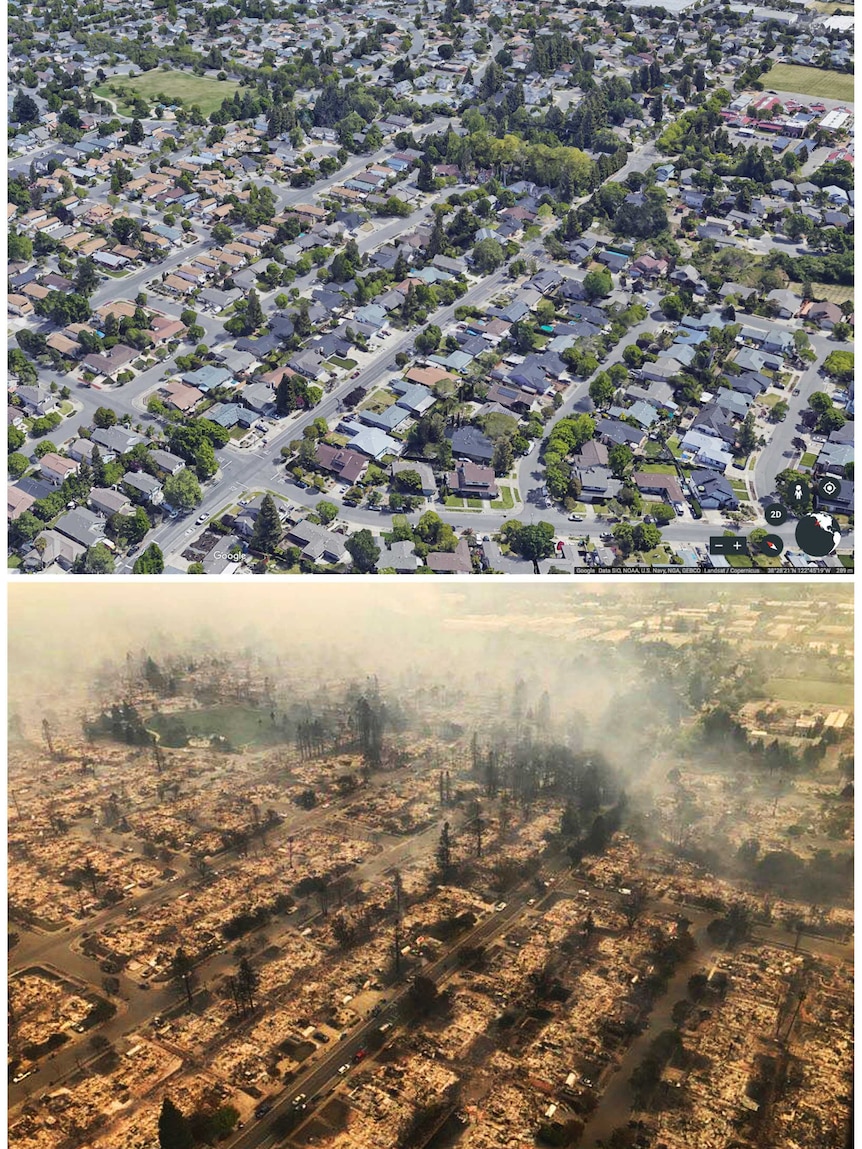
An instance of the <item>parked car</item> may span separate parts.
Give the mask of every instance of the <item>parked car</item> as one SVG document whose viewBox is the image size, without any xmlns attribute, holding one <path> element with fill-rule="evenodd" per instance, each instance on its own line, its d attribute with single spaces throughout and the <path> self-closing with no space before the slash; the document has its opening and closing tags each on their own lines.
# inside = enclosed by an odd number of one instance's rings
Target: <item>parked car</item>
<svg viewBox="0 0 862 1149">
<path fill-rule="evenodd" d="M 269 1101 L 263 1101 L 255 1108 L 255 1117 L 261 1118 L 270 1112 L 273 1106 L 273 1103 Z"/>
</svg>

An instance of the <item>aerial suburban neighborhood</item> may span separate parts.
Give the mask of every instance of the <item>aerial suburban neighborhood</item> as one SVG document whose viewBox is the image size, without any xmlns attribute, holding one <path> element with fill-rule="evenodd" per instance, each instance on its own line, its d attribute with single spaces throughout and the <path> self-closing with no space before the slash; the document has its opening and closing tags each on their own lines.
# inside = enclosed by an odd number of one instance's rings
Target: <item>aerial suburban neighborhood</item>
<svg viewBox="0 0 862 1149">
<path fill-rule="evenodd" d="M 773 8 L 707 0 L 578 4 L 410 0 L 396 7 L 377 3 L 80 3 L 62 6 L 15 2 L 9 7 L 8 272 L 8 565 L 17 573 L 585 573 L 595 570 L 853 570 L 853 263 L 854 199 L 853 16 L 836 3 L 777 1 Z M 813 508 L 826 515 L 837 540 L 830 554 L 805 553 L 793 529 Z M 769 554 L 767 508 L 790 501 L 788 513 Z M 737 552 L 713 553 L 715 535 L 735 540 Z"/>
<path fill-rule="evenodd" d="M 233 1149 L 528 1149 L 845 1149 L 851 1142 L 853 1040 L 853 601 L 847 580 L 476 583 L 407 579 L 396 597 L 384 581 L 268 581 L 238 605 L 235 583 L 18 581 L 11 587 L 9 741 L 9 1144 L 20 1149 L 187 1149 L 226 1143 Z"/>
</svg>

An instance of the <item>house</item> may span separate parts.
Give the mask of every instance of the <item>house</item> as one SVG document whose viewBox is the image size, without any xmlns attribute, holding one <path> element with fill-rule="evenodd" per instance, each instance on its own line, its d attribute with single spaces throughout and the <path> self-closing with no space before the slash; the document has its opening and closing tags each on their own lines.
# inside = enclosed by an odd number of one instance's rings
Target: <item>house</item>
<svg viewBox="0 0 862 1149">
<path fill-rule="evenodd" d="M 671 504 L 683 502 L 683 494 L 677 477 L 673 475 L 653 473 L 635 472 L 632 476 L 632 481 L 642 494 L 655 495 L 659 496 L 662 501 Z"/>
<path fill-rule="evenodd" d="M 835 325 L 843 320 L 844 316 L 839 306 L 830 302 L 812 303 L 805 313 L 805 319 L 814 322 L 821 328 L 831 330 Z"/>
<path fill-rule="evenodd" d="M 82 363 L 85 368 L 97 375 L 112 376 L 127 366 L 138 356 L 139 352 L 134 349 L 123 344 L 119 343 L 106 352 L 89 354 L 83 358 Z"/>
<path fill-rule="evenodd" d="M 349 485 L 356 483 L 364 473 L 368 465 L 368 460 L 357 451 L 346 448 L 333 447 L 324 443 L 318 443 L 315 454 L 315 462 L 322 469 L 332 472 L 343 482 Z"/>
<path fill-rule="evenodd" d="M 422 565 L 421 561 L 415 553 L 413 541 L 408 540 L 390 542 L 380 558 L 378 568 L 392 568 L 397 574 L 413 573 Z"/>
<path fill-rule="evenodd" d="M 696 497 L 702 508 L 709 509 L 734 510 L 738 509 L 738 501 L 729 480 L 721 473 L 706 469 L 692 470 L 689 479 L 689 488 Z"/>
<path fill-rule="evenodd" d="M 344 563 L 349 561 L 349 554 L 345 548 L 343 536 L 334 533 L 321 526 L 303 520 L 288 528 L 286 539 L 291 545 L 299 546 L 303 558 L 311 562 Z"/>
<path fill-rule="evenodd" d="M 431 467 L 426 463 L 415 460 L 400 460 L 391 464 L 391 473 L 393 477 L 402 472 L 411 471 L 419 475 L 421 482 L 421 494 L 426 497 L 433 497 L 437 492 L 436 481 Z"/>
<path fill-rule="evenodd" d="M 400 457 L 404 445 L 387 434 L 381 428 L 364 426 L 357 422 L 350 420 L 345 420 L 339 426 L 343 431 L 351 436 L 350 448 L 370 458 L 378 460 L 389 454 Z"/>
<path fill-rule="evenodd" d="M 734 461 L 731 453 L 725 449 L 722 439 L 691 428 L 683 438 L 680 445 L 684 456 L 689 456 L 697 462 L 710 467 L 714 467 L 723 471 Z"/>
<path fill-rule="evenodd" d="M 776 305 L 776 313 L 779 318 L 789 319 L 796 315 L 802 304 L 802 299 L 789 289 L 774 289 L 767 294 L 766 299 Z"/>
<path fill-rule="evenodd" d="M 60 486 L 65 480 L 78 472 L 79 463 L 71 459 L 64 457 L 54 452 L 49 452 L 40 459 L 40 468 L 42 476 L 56 486 Z"/>
<path fill-rule="evenodd" d="M 589 503 L 611 499 L 618 495 L 623 484 L 621 480 L 614 477 L 609 469 L 604 466 L 597 465 L 583 468 L 575 468 L 574 472 L 581 485 L 580 500 Z"/>
<path fill-rule="evenodd" d="M 173 476 L 185 468 L 186 464 L 182 458 L 168 451 L 161 449 L 157 449 L 150 452 L 149 458 L 156 466 L 160 474 L 167 476 Z"/>
<path fill-rule="evenodd" d="M 453 495 L 494 499 L 498 497 L 498 491 L 493 468 L 489 466 L 483 466 L 468 460 L 457 463 L 455 469 L 447 475 L 447 484 Z"/>
<path fill-rule="evenodd" d="M 85 507 L 81 507 L 64 513 L 56 522 L 54 529 L 84 547 L 88 548 L 106 540 L 106 529 L 107 523 L 104 517 Z"/>
<path fill-rule="evenodd" d="M 27 414 L 39 417 L 53 413 L 59 409 L 59 402 L 58 397 L 46 388 L 25 385 L 17 388 L 15 393 Z"/>
<path fill-rule="evenodd" d="M 626 444 L 634 448 L 640 447 L 646 438 L 646 432 L 639 428 L 634 428 L 618 419 L 608 418 L 600 419 L 596 426 L 597 433 L 611 445 Z"/>
<path fill-rule="evenodd" d="M 629 269 L 629 274 L 633 277 L 652 281 L 666 275 L 669 267 L 668 261 L 663 258 L 658 258 L 648 255 L 643 255 L 632 263 Z"/>
<path fill-rule="evenodd" d="M 143 501 L 149 502 L 154 505 L 158 505 L 164 501 L 164 495 L 161 483 L 155 478 L 144 472 L 129 471 L 122 476 L 122 483 L 138 495 L 143 497 Z"/>
<path fill-rule="evenodd" d="M 359 411 L 358 416 L 361 421 L 371 427 L 375 427 L 387 432 L 395 431 L 410 418 L 408 412 L 396 404 L 392 404 L 381 412 L 375 412 L 369 409 Z"/>
<path fill-rule="evenodd" d="M 23 513 L 30 510 L 37 500 L 30 494 L 15 485 L 10 485 L 7 490 L 7 518 L 13 522 Z"/>
<path fill-rule="evenodd" d="M 430 552 L 426 558 L 426 564 L 435 574 L 471 574 L 473 569 L 469 547 L 466 541 L 462 539 L 453 552 Z"/>
<path fill-rule="evenodd" d="M 91 440 L 97 444 L 102 452 L 104 461 L 111 461 L 106 458 L 105 451 L 110 452 L 113 457 L 127 453 L 135 446 L 146 441 L 144 437 L 118 425 L 107 429 L 96 428 L 92 433 Z"/>
<path fill-rule="evenodd" d="M 179 381 L 175 380 L 159 388 L 158 392 L 166 405 L 184 413 L 189 413 L 202 401 L 203 395 L 198 389 L 186 385 Z"/>
<path fill-rule="evenodd" d="M 94 488 L 90 490 L 88 502 L 93 510 L 108 517 L 114 514 L 123 514 L 133 510 L 132 505 L 128 497 L 124 494 L 111 488 Z"/>
<path fill-rule="evenodd" d="M 65 571 L 71 570 L 77 560 L 85 556 L 86 548 L 73 540 L 50 528 L 41 532 L 35 538 L 33 547 L 23 556 L 23 570 L 28 571 L 36 571 L 47 570 L 55 564 Z"/>
<path fill-rule="evenodd" d="M 463 458 L 482 464 L 489 464 L 494 454 L 494 445 L 491 440 L 475 427 L 466 426 L 457 429 L 449 434 L 453 455 L 457 459 Z"/>
</svg>

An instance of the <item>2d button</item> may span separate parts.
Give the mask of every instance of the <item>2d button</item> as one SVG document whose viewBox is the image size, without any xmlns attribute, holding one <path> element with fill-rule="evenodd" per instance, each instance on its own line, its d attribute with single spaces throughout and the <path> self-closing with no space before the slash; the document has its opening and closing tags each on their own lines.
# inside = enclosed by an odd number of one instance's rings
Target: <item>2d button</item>
<svg viewBox="0 0 862 1149">
<path fill-rule="evenodd" d="M 764 514 L 766 522 L 771 526 L 779 526 L 786 522 L 788 517 L 788 511 L 783 505 L 777 503 L 768 505 L 765 509 Z"/>
</svg>

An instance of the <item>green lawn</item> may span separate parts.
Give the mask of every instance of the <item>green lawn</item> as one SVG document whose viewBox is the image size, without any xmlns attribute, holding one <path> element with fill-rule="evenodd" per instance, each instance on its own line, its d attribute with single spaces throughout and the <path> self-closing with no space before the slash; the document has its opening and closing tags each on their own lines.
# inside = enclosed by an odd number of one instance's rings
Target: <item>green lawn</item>
<svg viewBox="0 0 862 1149">
<path fill-rule="evenodd" d="M 675 436 L 668 440 L 667 445 L 674 457 L 679 458 L 681 454 L 680 440 Z"/>
<path fill-rule="evenodd" d="M 162 102 L 159 98 L 163 96 L 168 105 L 179 102 L 189 108 L 196 103 L 205 117 L 219 108 L 224 99 L 232 96 L 239 87 L 238 83 L 231 81 L 220 81 L 207 77 L 201 77 L 175 70 L 165 71 L 155 69 L 134 77 L 110 77 L 104 85 L 94 89 L 94 95 L 117 100 L 116 96 L 110 89 L 114 87 L 153 103 Z M 121 98 L 118 104 L 122 112 L 123 106 Z"/>
<path fill-rule="evenodd" d="M 673 475 L 677 474 L 676 469 L 671 463 L 647 463 L 636 469 L 646 473 Z"/>
<path fill-rule="evenodd" d="M 814 705 L 835 706 L 853 706 L 853 683 L 845 683 L 828 680 L 779 678 L 767 680 L 764 690 L 766 697 L 776 700 Z"/>
<path fill-rule="evenodd" d="M 14 569 L 20 567 L 22 563 L 22 559 L 18 554 L 14 554 L 7 557 L 7 568 L 11 568 Z"/>
<path fill-rule="evenodd" d="M 467 498 L 465 501 L 468 508 L 480 510 L 483 508 L 483 503 L 482 499 L 478 498 Z"/>
<path fill-rule="evenodd" d="M 813 467 L 817 459 L 817 455 L 811 452 L 805 452 L 800 459 L 800 466 L 809 467 Z"/>
<path fill-rule="evenodd" d="M 180 719 L 190 735 L 206 737 L 216 735 L 226 737 L 236 747 L 246 744 L 271 744 L 286 741 L 285 733 L 273 725 L 269 712 L 241 706 L 225 706 L 208 709 L 179 711 L 171 714 L 158 714 L 148 720 L 149 727 L 161 734 L 166 728 L 168 719 Z"/>
<path fill-rule="evenodd" d="M 730 482 L 734 493 L 741 496 L 746 499 L 748 498 L 748 489 L 745 482 L 743 480 L 731 479 Z"/>
<path fill-rule="evenodd" d="M 460 509 L 463 509 L 464 505 L 464 500 L 455 496 L 449 495 L 444 498 L 444 504 L 448 507 Z"/>
<path fill-rule="evenodd" d="M 668 547 L 662 544 L 650 551 L 637 554 L 636 561 L 629 560 L 625 565 L 668 565 L 672 553 Z"/>
<path fill-rule="evenodd" d="M 338 356 L 332 356 L 329 362 L 337 366 L 347 370 L 353 370 L 357 365 L 357 361 L 347 358 L 342 358 Z"/>
<path fill-rule="evenodd" d="M 774 65 L 763 77 L 764 86 L 771 85 L 776 91 L 797 93 L 815 97 L 823 97 L 852 102 L 854 98 L 854 76 L 830 70 L 781 63 Z"/>
<path fill-rule="evenodd" d="M 514 505 L 514 501 L 511 488 L 507 486 L 500 486 L 499 491 L 501 496 L 497 499 L 492 501 L 490 505 L 494 509 L 502 509 L 506 510 L 511 509 Z"/>
</svg>

